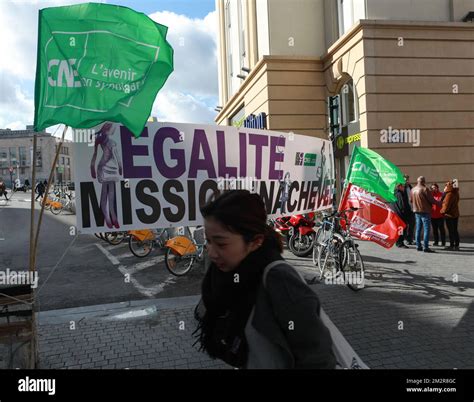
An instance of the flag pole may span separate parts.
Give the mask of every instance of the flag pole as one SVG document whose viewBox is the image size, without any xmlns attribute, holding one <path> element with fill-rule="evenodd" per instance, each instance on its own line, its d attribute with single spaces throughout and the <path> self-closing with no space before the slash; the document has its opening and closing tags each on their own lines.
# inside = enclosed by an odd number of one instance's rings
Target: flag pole
<svg viewBox="0 0 474 402">
<path fill-rule="evenodd" d="M 38 241 L 44 210 L 45 204 L 47 200 L 49 191 L 53 177 L 55 169 L 59 155 L 61 147 L 64 141 L 65 134 L 69 126 L 65 125 L 63 131 L 61 139 L 57 146 L 55 157 L 52 165 L 49 177 L 45 191 L 45 195 L 42 200 L 40 213 L 38 223 L 36 230 L 32 255 L 33 261 L 33 270 L 35 270 L 36 260 L 36 256 Z"/>
<path fill-rule="evenodd" d="M 32 176 L 31 202 L 30 230 L 30 237 L 29 260 L 29 271 L 34 271 L 34 259 L 33 255 L 34 237 L 34 228 L 35 206 L 35 194 L 36 172 L 36 155 L 37 139 L 37 135 L 34 133 L 33 140 Z"/>
<path fill-rule="evenodd" d="M 341 205 L 348 187 L 349 172 L 350 172 L 353 162 L 354 156 L 358 148 L 358 147 L 355 146 L 351 155 L 350 163 L 349 164 L 348 169 L 345 180 L 344 185 L 341 192 L 341 197 L 339 201 L 338 211 L 340 211 Z"/>
<path fill-rule="evenodd" d="M 35 271 L 34 232 L 35 208 L 35 200 L 36 166 L 37 135 L 34 133 L 33 138 L 32 172 L 31 204 L 30 223 L 30 236 L 29 271 L 31 272 Z M 31 288 L 32 304 L 31 333 L 30 356 L 28 368 L 36 368 L 37 366 L 38 349 L 37 348 L 38 344 L 37 340 L 36 319 L 34 311 L 34 306 L 35 298 L 34 294 L 35 290 Z"/>
</svg>

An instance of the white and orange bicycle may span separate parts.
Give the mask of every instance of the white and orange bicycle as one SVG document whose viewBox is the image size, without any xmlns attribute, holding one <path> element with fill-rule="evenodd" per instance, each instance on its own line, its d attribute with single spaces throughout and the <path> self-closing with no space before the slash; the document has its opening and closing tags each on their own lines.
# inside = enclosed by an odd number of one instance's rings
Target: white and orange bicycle
<svg viewBox="0 0 474 402">
<path fill-rule="evenodd" d="M 206 243 L 203 226 L 198 226 L 193 232 L 187 227 L 183 230 L 178 231 L 179 235 L 170 239 L 165 243 L 165 247 L 167 248 L 165 256 L 165 264 L 170 273 L 176 276 L 182 276 L 188 273 L 196 262 L 203 262 L 205 255 Z M 186 236 L 184 231 L 188 232 Z"/>
</svg>

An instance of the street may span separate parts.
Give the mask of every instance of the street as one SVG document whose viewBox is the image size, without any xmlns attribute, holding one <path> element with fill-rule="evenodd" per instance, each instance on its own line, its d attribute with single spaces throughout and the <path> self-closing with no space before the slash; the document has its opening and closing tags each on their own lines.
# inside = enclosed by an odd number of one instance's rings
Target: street
<svg viewBox="0 0 474 402">
<path fill-rule="evenodd" d="M 117 246 L 112 246 L 92 235 L 72 235 L 76 217 L 69 212 L 62 212 L 59 216 L 45 210 L 39 240 L 36 265 L 39 273 L 39 285 L 37 291 L 40 311 L 110 303 L 148 298 L 175 297 L 199 294 L 202 269 L 197 263 L 186 276 L 179 278 L 172 276 L 165 267 L 163 254 L 155 248 L 150 255 L 142 260 L 132 255 L 126 241 Z M 0 240 L 0 269 L 21 270 L 28 270 L 30 210 L 30 193 L 16 192 L 7 205 L 0 200 Z M 35 202 L 36 220 L 39 214 L 39 204 Z"/>
<path fill-rule="evenodd" d="M 169 274 L 158 249 L 143 261 L 131 255 L 127 243 L 111 246 L 91 235 L 70 236 L 75 217 L 71 214 L 54 215 L 45 212 L 38 253 L 39 286 L 36 293 L 39 301 L 40 366 L 47 368 L 226 368 L 224 364 L 211 360 L 193 348 L 192 332 L 195 328 L 193 309 L 199 298 L 203 267 L 195 266 L 187 276 L 177 278 Z M 284 257 L 300 271 L 319 297 L 324 310 L 369 368 L 473 368 L 474 352 L 472 337 L 474 330 L 474 275 L 472 271 L 473 243 L 461 241 L 461 251 L 454 252 L 437 249 L 435 254 L 419 253 L 413 246 L 409 249 L 385 249 L 371 242 L 359 242 L 366 269 L 366 287 L 357 293 L 345 286 L 319 283 L 311 258 L 298 258 L 285 250 Z M 7 205 L 0 204 L 1 239 L 0 248 L 1 269 L 26 269 L 28 260 L 29 194 L 17 193 Z M 127 272 L 132 280 L 125 281 Z M 71 322 L 78 323 L 72 330 Z"/>
</svg>

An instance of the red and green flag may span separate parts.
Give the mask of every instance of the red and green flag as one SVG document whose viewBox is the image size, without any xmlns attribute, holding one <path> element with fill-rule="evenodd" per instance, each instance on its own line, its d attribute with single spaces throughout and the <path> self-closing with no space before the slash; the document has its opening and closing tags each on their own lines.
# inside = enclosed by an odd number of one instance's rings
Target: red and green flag
<svg viewBox="0 0 474 402">
<path fill-rule="evenodd" d="M 397 184 L 406 182 L 400 170 L 392 163 L 384 158 L 376 152 L 367 148 L 355 147 L 353 151 L 349 168 L 346 179 L 346 183 L 351 183 L 370 192 L 378 195 L 387 201 L 392 202 L 397 201 L 394 192 Z"/>
<path fill-rule="evenodd" d="M 56 124 L 63 123 L 74 128 L 90 128 L 98 125 L 105 121 L 112 121 L 122 123 L 138 138 L 149 118 L 155 97 L 173 70 L 173 50 L 166 38 L 168 28 L 155 22 L 146 15 L 126 7 L 95 3 L 86 3 L 70 6 L 46 8 L 39 11 L 37 65 L 35 89 L 35 130 L 39 131 Z"/>
<path fill-rule="evenodd" d="M 351 223 L 350 230 L 353 237 L 369 241 L 374 242 L 386 248 L 390 248 L 394 245 L 406 226 L 404 222 L 390 207 L 382 198 L 355 185 L 350 183 L 345 190 L 343 197 L 340 204 L 340 210 L 346 210 L 353 207 L 361 208 L 356 211 L 347 213 L 348 218 Z"/>
</svg>

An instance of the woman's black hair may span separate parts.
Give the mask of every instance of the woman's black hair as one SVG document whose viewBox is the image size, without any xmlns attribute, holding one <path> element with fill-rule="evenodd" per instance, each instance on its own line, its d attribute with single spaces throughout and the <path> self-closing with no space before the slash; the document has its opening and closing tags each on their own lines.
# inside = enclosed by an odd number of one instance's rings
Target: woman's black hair
<svg viewBox="0 0 474 402">
<path fill-rule="evenodd" d="M 264 234 L 266 240 L 274 241 L 280 253 L 283 252 L 283 248 L 280 235 L 267 225 L 267 215 L 264 202 L 258 194 L 252 193 L 247 190 L 232 190 L 223 193 L 213 200 L 209 201 L 206 205 L 201 208 L 201 213 L 204 218 L 212 217 L 222 224 L 232 232 L 242 235 L 247 243 L 253 240 L 256 235 Z"/>
</svg>

